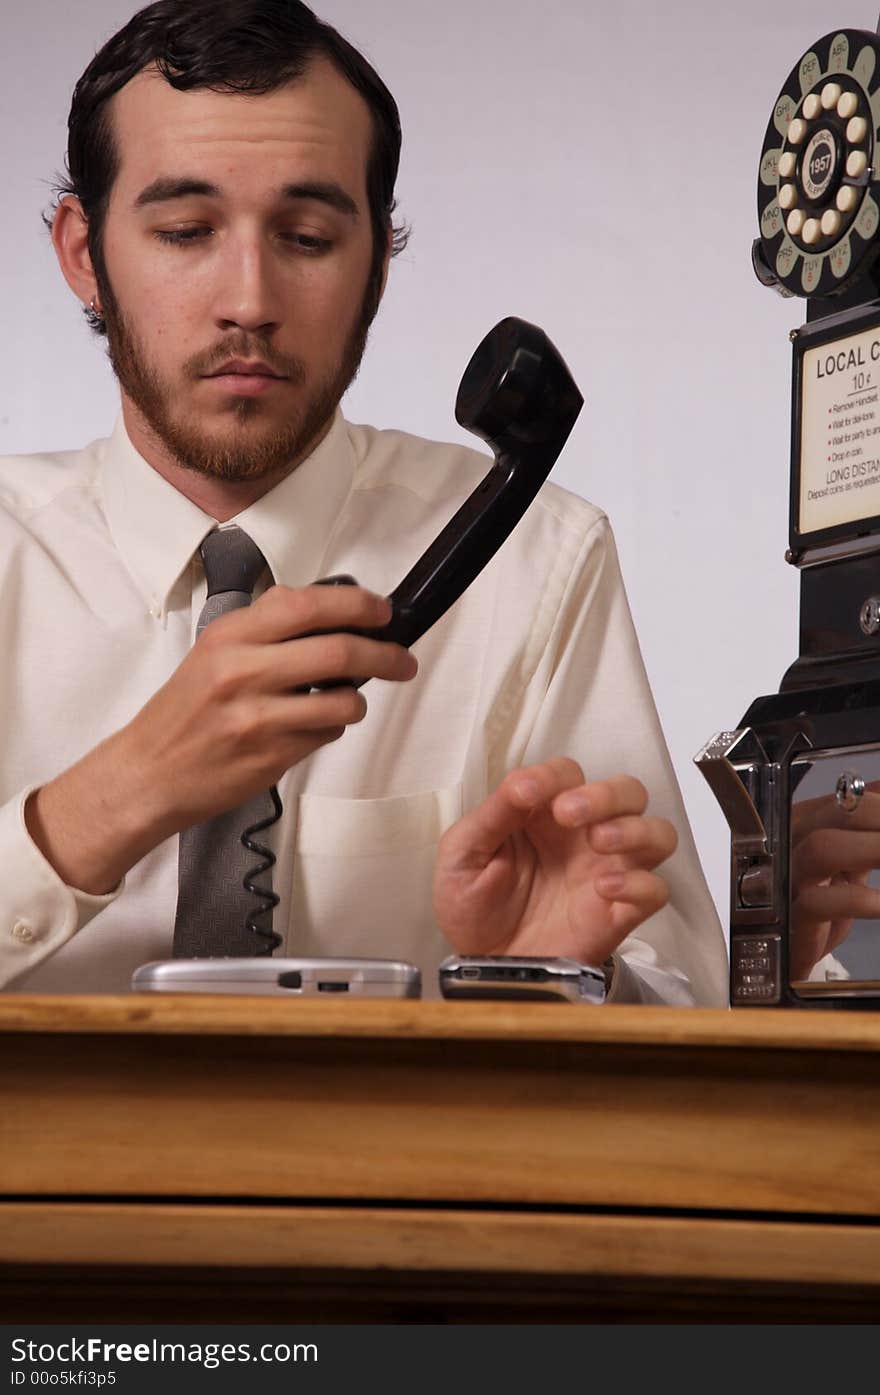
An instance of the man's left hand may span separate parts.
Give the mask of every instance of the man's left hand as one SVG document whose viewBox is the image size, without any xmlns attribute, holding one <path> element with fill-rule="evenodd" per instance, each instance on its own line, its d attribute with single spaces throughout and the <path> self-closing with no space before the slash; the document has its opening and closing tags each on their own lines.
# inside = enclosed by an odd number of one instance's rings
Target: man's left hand
<svg viewBox="0 0 880 1395">
<path fill-rule="evenodd" d="M 645 816 L 648 795 L 640 782 L 627 774 L 587 784 L 579 764 L 563 756 L 510 773 L 491 795 L 447 831 L 440 842 L 434 880 L 434 906 L 439 926 L 460 954 L 566 956 L 582 962 L 601 964 L 631 931 L 667 903 L 667 884 L 654 870 L 676 850 L 677 832 L 666 819 Z"/>
</svg>

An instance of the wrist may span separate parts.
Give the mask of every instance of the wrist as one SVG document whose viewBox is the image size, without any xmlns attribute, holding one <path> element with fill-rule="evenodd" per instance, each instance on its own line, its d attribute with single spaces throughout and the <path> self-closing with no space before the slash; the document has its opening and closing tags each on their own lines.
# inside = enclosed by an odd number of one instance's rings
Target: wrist
<svg viewBox="0 0 880 1395">
<path fill-rule="evenodd" d="M 135 771 L 116 747 L 116 737 L 108 740 L 62 774 L 32 792 L 25 803 L 24 821 L 31 840 L 66 885 L 88 895 L 105 896 L 115 890 L 126 873 L 166 836 L 158 812 L 149 818 L 145 813 L 147 801 L 140 798 Z"/>
</svg>

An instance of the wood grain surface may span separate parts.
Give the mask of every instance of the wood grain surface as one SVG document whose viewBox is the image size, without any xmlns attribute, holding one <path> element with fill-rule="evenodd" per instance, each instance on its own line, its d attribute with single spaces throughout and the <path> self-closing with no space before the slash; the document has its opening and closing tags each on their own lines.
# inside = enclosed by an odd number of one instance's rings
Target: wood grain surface
<svg viewBox="0 0 880 1395">
<path fill-rule="evenodd" d="M 251 1284 L 273 1292 L 268 1275 L 284 1271 L 297 1295 L 309 1293 L 307 1274 L 334 1274 L 325 1311 L 348 1314 L 398 1311 L 417 1275 L 423 1294 L 448 1274 L 448 1314 L 475 1311 L 477 1275 L 490 1275 L 499 1306 L 515 1291 L 519 1312 L 551 1312 L 545 1278 L 566 1312 L 566 1293 L 622 1284 L 639 1312 L 677 1283 L 682 1304 L 735 1288 L 747 1314 L 751 1284 L 787 1314 L 819 1312 L 832 1291 L 838 1311 L 864 1315 L 880 1288 L 880 1014 L 838 1013 L 373 1001 L 284 1001 L 216 996 L 10 997 L 0 1002 L 0 1194 L 0 1291 L 23 1311 L 29 1287 L 54 1292 L 53 1320 L 63 1320 L 71 1267 L 85 1266 L 83 1283 L 110 1303 L 117 1279 L 134 1303 L 150 1273 L 180 1271 L 179 1295 L 202 1269 L 221 1275 L 230 1308 Z M 810 1297 L 801 1310 L 787 1284 Z"/>
<path fill-rule="evenodd" d="M 522 1215 L 454 1210 L 435 1211 L 367 1208 L 154 1205 L 146 1229 L 142 1206 L 128 1204 L 8 1203 L 0 1205 L 0 1263 L 74 1264 L 177 1266 L 198 1256 L 200 1265 L 257 1269 L 304 1268 L 493 1273 L 727 1280 L 748 1280 L 759 1270 L 764 1282 L 880 1285 L 880 1237 L 875 1227 L 656 1217 L 648 1226 L 642 1217 L 545 1214 Z"/>
<path fill-rule="evenodd" d="M 606 1005 L 600 1008 L 544 1004 L 398 1000 L 283 999 L 255 996 L 145 993 L 122 995 L 0 995 L 0 1032 L 241 1035 L 411 1037 L 429 1040 L 535 1040 L 709 1046 L 880 1052 L 880 1011 L 840 1011 L 761 1009 L 712 1009 Z"/>
</svg>

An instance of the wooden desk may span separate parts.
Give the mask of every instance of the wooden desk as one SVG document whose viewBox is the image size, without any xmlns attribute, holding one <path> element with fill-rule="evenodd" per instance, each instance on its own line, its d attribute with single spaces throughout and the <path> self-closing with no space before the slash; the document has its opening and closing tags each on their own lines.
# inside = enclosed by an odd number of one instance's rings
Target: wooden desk
<svg viewBox="0 0 880 1395">
<path fill-rule="evenodd" d="M 880 1014 L 690 1010 L 421 1002 L 290 1001 L 146 995 L 118 997 L 10 997 L 0 1000 L 0 1195 L 0 1296 L 6 1321 L 473 1321 L 876 1320 L 880 1294 Z"/>
</svg>

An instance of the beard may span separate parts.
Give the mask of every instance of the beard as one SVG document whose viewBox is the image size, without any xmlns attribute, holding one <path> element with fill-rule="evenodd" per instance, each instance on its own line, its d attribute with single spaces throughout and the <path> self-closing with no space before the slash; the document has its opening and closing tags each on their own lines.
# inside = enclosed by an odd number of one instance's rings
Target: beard
<svg viewBox="0 0 880 1395">
<path fill-rule="evenodd" d="M 305 388 L 283 421 L 273 423 L 261 399 L 231 396 L 222 413 L 230 425 L 212 437 L 202 421 L 174 409 L 172 388 L 151 364 L 132 324 L 124 315 L 105 273 L 96 275 L 108 342 L 108 357 L 121 387 L 153 432 L 179 465 L 205 477 L 233 482 L 261 479 L 293 468 L 305 455 L 331 418 L 346 390 L 357 375 L 375 312 L 375 296 L 370 285 L 336 363 L 310 388 L 305 365 L 297 357 L 282 355 L 263 335 L 234 330 L 213 348 L 188 359 L 181 368 L 182 380 L 193 383 L 216 371 L 232 358 L 260 359 L 295 388 Z"/>
</svg>

